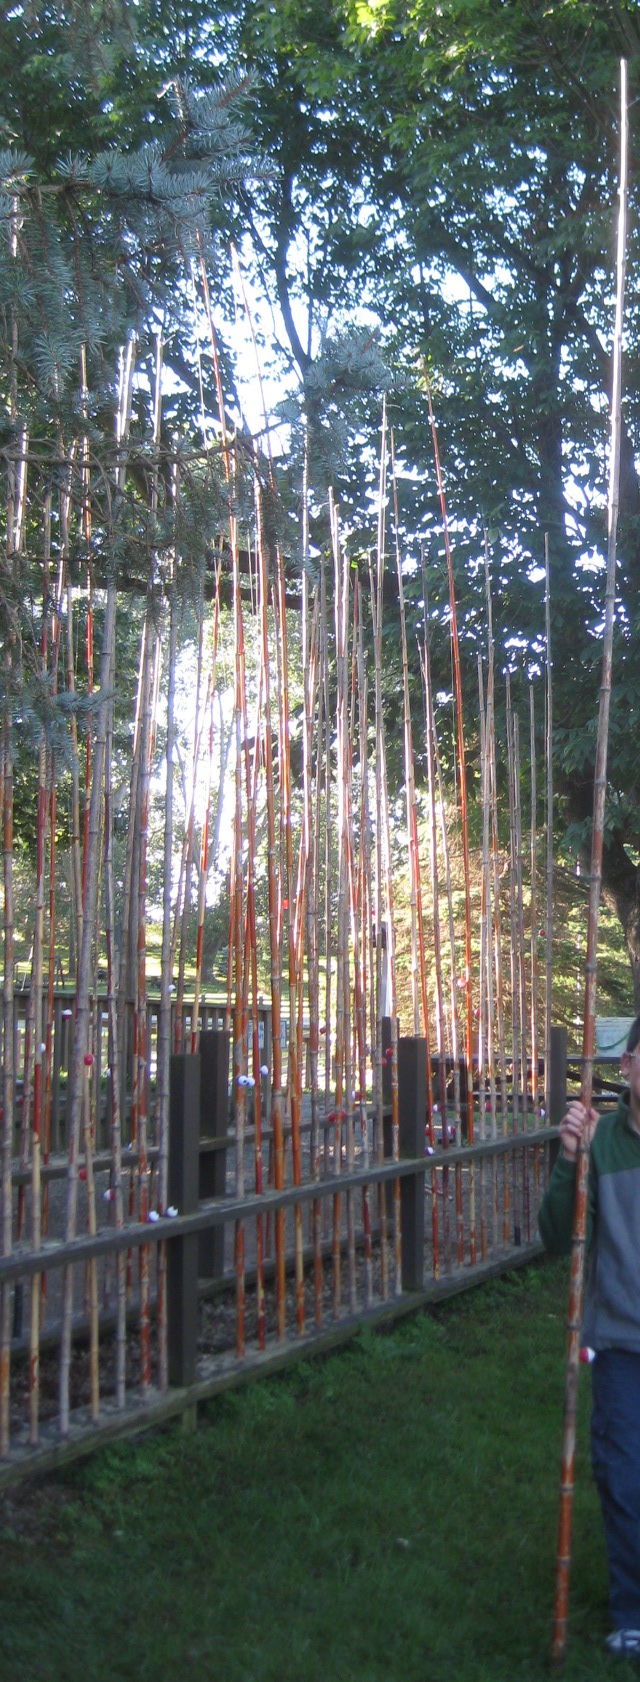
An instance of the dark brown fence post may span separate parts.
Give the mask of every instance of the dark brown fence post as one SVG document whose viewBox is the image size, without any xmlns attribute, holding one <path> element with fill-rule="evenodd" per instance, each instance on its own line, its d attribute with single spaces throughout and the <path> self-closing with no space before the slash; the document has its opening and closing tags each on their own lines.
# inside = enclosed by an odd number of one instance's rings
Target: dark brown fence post
<svg viewBox="0 0 640 1682">
<path fill-rule="evenodd" d="M 261 1077 L 262 1110 L 263 1124 L 268 1127 L 271 1121 L 271 1079 L 273 1063 L 272 1030 L 272 1015 L 271 1006 L 259 1005 L 259 1020 L 262 1042 L 260 1046 L 261 1065 L 269 1071 L 267 1075 Z"/>
<path fill-rule="evenodd" d="M 168 1187 L 169 1200 L 182 1216 L 195 1212 L 198 1206 L 199 1137 L 200 1119 L 200 1056 L 196 1054 L 174 1054 L 170 1060 L 170 1086 Z M 167 1275 L 168 1359 L 169 1384 L 181 1388 L 194 1382 L 196 1369 L 197 1328 L 198 1234 L 172 1238 L 168 1245 Z"/>
<path fill-rule="evenodd" d="M 217 1141 L 226 1137 L 228 1125 L 230 1033 L 224 1029 L 212 1029 L 200 1034 L 201 1083 L 200 1094 L 200 1137 L 199 1196 L 201 1201 L 225 1196 L 227 1152 Z M 224 1272 L 224 1225 L 209 1228 L 200 1234 L 198 1264 L 199 1276 L 205 1279 L 220 1279 Z"/>
<path fill-rule="evenodd" d="M 399 1150 L 401 1159 L 421 1158 L 421 1166 L 417 1173 L 401 1177 L 401 1226 L 402 1234 L 401 1279 L 403 1291 L 422 1291 L 424 1279 L 425 1201 L 424 1168 L 425 1133 L 427 1114 L 427 1046 L 425 1040 L 417 1037 L 401 1037 L 398 1042 L 399 1125 Z"/>
<path fill-rule="evenodd" d="M 557 1127 L 566 1113 L 567 1103 L 567 1027 L 552 1027 L 550 1031 L 550 1055 L 548 1089 L 549 1114 L 546 1118 L 548 1125 Z M 560 1147 L 560 1141 L 558 1137 L 551 1141 L 548 1148 L 549 1156 L 549 1170 L 553 1169 Z"/>
<path fill-rule="evenodd" d="M 465 1056 L 460 1056 L 459 1061 L 460 1093 L 460 1134 L 462 1142 L 467 1143 L 469 1135 L 469 1071 Z"/>
<path fill-rule="evenodd" d="M 392 1040 L 392 1023 L 390 1017 L 382 1017 L 381 1022 L 382 1075 L 382 1102 L 384 1107 L 382 1124 L 383 1130 L 383 1155 L 385 1159 L 393 1156 L 391 1101 L 391 1064 L 386 1052 L 391 1052 Z M 393 1184 L 389 1181 L 385 1186 L 384 1207 L 385 1205 L 387 1224 L 393 1220 Z"/>
<path fill-rule="evenodd" d="M 550 1062 L 548 1087 L 549 1103 L 549 1113 L 547 1120 L 549 1125 L 558 1126 L 566 1112 L 567 1104 L 567 1027 L 550 1027 Z"/>
</svg>

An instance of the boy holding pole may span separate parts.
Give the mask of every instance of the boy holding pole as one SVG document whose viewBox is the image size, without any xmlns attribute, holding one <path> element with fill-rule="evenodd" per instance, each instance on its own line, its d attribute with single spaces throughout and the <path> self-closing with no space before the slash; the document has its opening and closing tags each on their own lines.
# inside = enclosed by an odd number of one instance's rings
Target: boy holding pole
<svg viewBox="0 0 640 1682">
<path fill-rule="evenodd" d="M 602 1511 L 609 1567 L 610 1609 L 614 1627 L 605 1644 L 612 1654 L 640 1657 L 640 1014 L 632 1025 L 620 1063 L 628 1088 L 621 1094 L 615 1112 L 601 1116 L 577 1100 L 572 1101 L 559 1127 L 561 1146 L 539 1214 L 539 1230 L 547 1251 L 558 1256 L 571 1251 L 577 1156 L 581 1141 L 590 1147 L 587 1246 L 589 1261 L 582 1333 L 592 1364 L 591 1460 Z"/>
</svg>

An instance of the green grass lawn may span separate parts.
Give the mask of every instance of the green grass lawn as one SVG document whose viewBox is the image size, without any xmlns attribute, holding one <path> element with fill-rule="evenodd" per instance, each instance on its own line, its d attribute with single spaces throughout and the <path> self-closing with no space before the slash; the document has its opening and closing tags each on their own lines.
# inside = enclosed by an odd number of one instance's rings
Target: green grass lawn
<svg viewBox="0 0 640 1682">
<path fill-rule="evenodd" d="M 533 1682 L 548 1677 L 560 1447 L 566 1268 L 549 1263 L 470 1293 L 437 1313 L 413 1319 L 388 1335 L 364 1334 L 356 1345 L 331 1359 L 301 1365 L 290 1375 L 231 1393 L 210 1407 L 196 1435 L 176 1429 L 101 1454 L 39 1489 L 15 1493 L 0 1513 L 0 1676 L 7 1682 L 265 1682 Z M 597 1503 L 587 1466 L 588 1379 L 582 1395 L 567 1682 L 634 1675 L 632 1666 L 604 1658 L 602 1644 L 607 1628 L 605 1561 Z"/>
</svg>

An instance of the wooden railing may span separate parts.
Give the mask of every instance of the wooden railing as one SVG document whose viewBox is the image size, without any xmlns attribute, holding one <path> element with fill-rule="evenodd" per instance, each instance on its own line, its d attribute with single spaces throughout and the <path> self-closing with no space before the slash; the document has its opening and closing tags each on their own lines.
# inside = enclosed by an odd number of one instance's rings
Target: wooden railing
<svg viewBox="0 0 640 1682">
<path fill-rule="evenodd" d="M 418 1039 L 398 1041 L 399 1135 L 393 1157 L 391 1129 L 367 1108 L 355 1116 L 306 1116 L 299 1183 L 293 1184 L 293 1152 L 285 1149 L 286 1183 L 275 1188 L 272 1128 L 266 1126 L 261 1143 L 249 1128 L 241 1148 L 228 1122 L 228 1035 L 208 1031 L 199 1054 L 172 1058 L 168 1208 L 158 1210 L 155 1152 L 151 1162 L 151 1220 L 137 1220 L 137 1154 L 123 1149 L 121 1169 L 132 1192 L 120 1230 L 113 1225 L 112 1159 L 99 1153 L 94 1159 L 96 1227 L 66 1240 L 64 1213 L 66 1159 L 52 1159 L 43 1173 L 49 1196 L 49 1234 L 37 1248 L 24 1236 L 0 1260 L 0 1300 L 12 1306 L 11 1333 L 0 1352 L 5 1377 L 3 1458 L 0 1484 L 194 1406 L 225 1384 L 345 1339 L 365 1320 L 382 1320 L 525 1261 L 540 1251 L 535 1220 L 556 1137 L 554 1128 L 537 1124 L 491 1137 L 484 1102 L 478 1101 L 474 1143 L 451 1144 L 446 1120 L 431 1151 L 426 1132 L 426 1045 Z M 84 1340 L 68 1365 L 61 1336 L 65 1282 L 73 1281 L 73 1333 Z M 259 1165 L 264 1190 L 238 1194 Z M 144 1270 L 153 1283 L 150 1309 L 137 1289 Z M 89 1200 L 80 1162 L 82 1215 L 91 1227 Z M 14 1198 L 27 1186 L 28 1173 L 15 1165 Z M 39 1304 L 34 1334 L 33 1299 Z"/>
</svg>

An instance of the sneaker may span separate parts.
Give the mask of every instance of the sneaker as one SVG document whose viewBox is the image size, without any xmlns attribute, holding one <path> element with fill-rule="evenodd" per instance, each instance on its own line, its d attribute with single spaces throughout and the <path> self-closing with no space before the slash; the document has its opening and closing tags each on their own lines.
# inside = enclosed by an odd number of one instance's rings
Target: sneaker
<svg viewBox="0 0 640 1682">
<path fill-rule="evenodd" d="M 614 1631 L 606 1638 L 605 1645 L 608 1652 L 621 1657 L 630 1656 L 640 1656 L 640 1629 L 619 1629 Z"/>
</svg>

